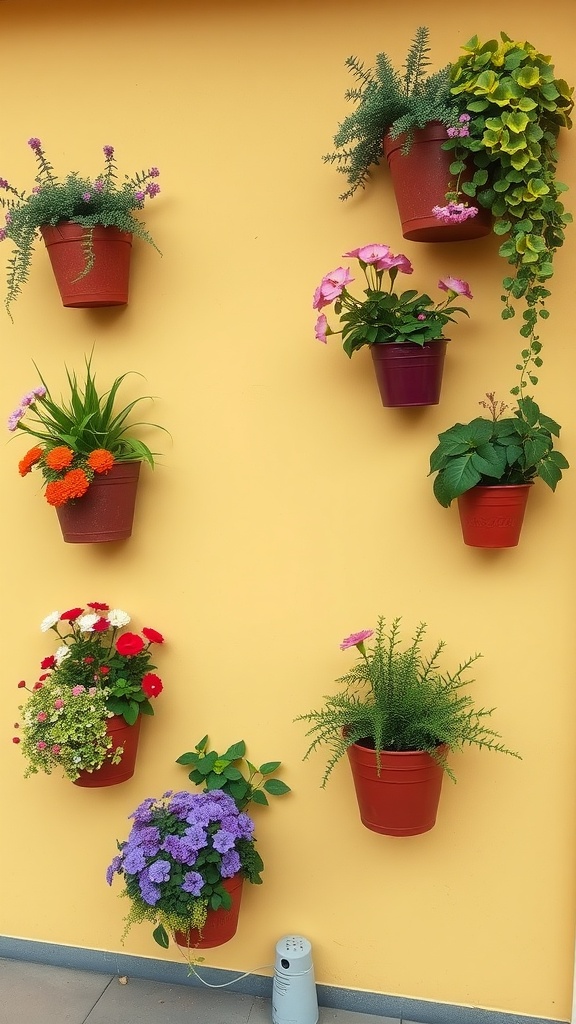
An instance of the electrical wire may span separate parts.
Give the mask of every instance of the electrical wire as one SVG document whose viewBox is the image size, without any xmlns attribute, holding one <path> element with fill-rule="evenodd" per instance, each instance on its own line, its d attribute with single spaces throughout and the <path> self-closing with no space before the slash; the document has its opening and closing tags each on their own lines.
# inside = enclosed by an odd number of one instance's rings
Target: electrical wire
<svg viewBox="0 0 576 1024">
<path fill-rule="evenodd" d="M 274 967 L 274 964 L 265 965 L 255 968 L 250 971 L 244 973 L 226 983 L 214 984 L 209 983 L 202 978 L 198 973 L 195 967 L 191 964 L 188 965 L 191 971 L 203 985 L 212 988 L 222 988 L 227 987 L 258 971 Z"/>
</svg>

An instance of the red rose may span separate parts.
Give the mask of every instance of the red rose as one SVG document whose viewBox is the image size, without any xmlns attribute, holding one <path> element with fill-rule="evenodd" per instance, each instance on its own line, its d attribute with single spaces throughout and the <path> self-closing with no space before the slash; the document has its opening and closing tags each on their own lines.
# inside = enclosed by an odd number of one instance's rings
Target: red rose
<svg viewBox="0 0 576 1024">
<path fill-rule="evenodd" d="M 54 655 L 44 658 L 41 662 L 40 668 L 44 669 L 50 669 L 55 667 L 56 663 L 56 659 Z"/>
<path fill-rule="evenodd" d="M 141 637 L 133 633 L 126 633 L 118 637 L 115 645 L 118 653 L 124 656 L 132 656 L 141 652 L 144 647 L 144 642 Z"/>
<path fill-rule="evenodd" d="M 86 656 L 83 660 L 85 664 L 90 664 L 94 662 L 94 658 L 90 656 Z"/>
<path fill-rule="evenodd" d="M 60 619 L 62 621 L 73 621 L 79 617 L 83 613 L 84 609 L 82 608 L 76 607 L 65 612 L 61 614 Z"/>
<path fill-rule="evenodd" d="M 146 627 L 142 629 L 142 633 L 150 643 L 156 643 L 160 644 L 164 642 L 164 636 L 152 628 Z"/>
<path fill-rule="evenodd" d="M 109 605 L 104 603 L 94 602 L 88 602 L 87 606 L 95 611 L 109 611 Z"/>
<path fill-rule="evenodd" d="M 107 666 L 101 666 L 99 670 L 99 671 L 101 675 L 105 675 L 109 673 L 111 669 Z"/>
<path fill-rule="evenodd" d="M 163 691 L 163 685 L 161 680 L 155 673 L 147 673 L 142 680 L 141 686 L 143 691 L 147 697 L 156 697 Z"/>
<path fill-rule="evenodd" d="M 108 620 L 104 617 L 100 617 L 93 625 L 92 630 L 96 632 L 102 632 L 106 631 L 110 628 L 110 624 Z"/>
<path fill-rule="evenodd" d="M 26 687 L 26 682 L 23 680 L 22 680 L 18 682 L 18 688 L 22 688 Z"/>
</svg>

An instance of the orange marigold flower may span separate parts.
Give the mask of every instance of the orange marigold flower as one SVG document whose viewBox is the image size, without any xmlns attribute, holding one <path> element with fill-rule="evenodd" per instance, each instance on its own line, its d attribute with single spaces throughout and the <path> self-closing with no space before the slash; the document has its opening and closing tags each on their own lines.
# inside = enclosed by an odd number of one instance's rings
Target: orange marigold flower
<svg viewBox="0 0 576 1024">
<path fill-rule="evenodd" d="M 30 472 L 32 467 L 39 461 L 43 454 L 43 449 L 37 446 L 35 446 L 29 450 L 23 458 L 18 462 L 18 467 L 20 475 L 23 476 Z"/>
<path fill-rule="evenodd" d="M 53 470 L 62 470 L 68 467 L 71 463 L 74 457 L 74 451 L 66 446 L 59 446 L 50 450 L 45 457 L 45 462 L 48 467 Z"/>
<path fill-rule="evenodd" d="M 107 472 L 111 469 L 115 462 L 113 454 L 109 451 L 105 449 L 96 449 L 87 457 L 87 465 L 97 473 L 103 473 Z"/>
<path fill-rule="evenodd" d="M 74 469 L 67 473 L 61 482 L 66 496 L 66 500 L 68 500 L 82 497 L 86 492 L 89 486 L 89 480 L 83 469 Z"/>
<path fill-rule="evenodd" d="M 64 505 L 68 499 L 68 494 L 63 481 L 57 480 L 47 484 L 45 492 L 45 496 L 48 503 L 54 507 L 58 507 Z"/>
</svg>

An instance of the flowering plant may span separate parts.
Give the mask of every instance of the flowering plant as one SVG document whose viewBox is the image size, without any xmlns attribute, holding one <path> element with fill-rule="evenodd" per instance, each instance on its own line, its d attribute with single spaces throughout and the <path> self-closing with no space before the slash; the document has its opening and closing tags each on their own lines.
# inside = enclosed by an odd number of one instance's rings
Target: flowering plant
<svg viewBox="0 0 576 1024">
<path fill-rule="evenodd" d="M 463 307 L 449 305 L 458 296 L 473 298 L 469 285 L 460 279 L 448 277 L 439 280 L 438 287 L 448 295 L 436 305 L 428 295 L 409 290 L 399 294 L 394 293 L 394 284 L 398 273 L 412 274 L 413 266 L 404 254 L 393 255 L 388 245 L 372 244 L 352 250 L 343 256 L 358 259 L 368 287 L 364 291 L 365 299 L 361 300 L 352 296 L 346 287 L 354 280 L 348 268 L 339 267 L 325 275 L 314 294 L 313 308 L 319 311 L 334 303 L 334 311 L 341 316 L 342 326 L 340 331 L 331 330 L 325 314 L 320 313 L 315 328 L 316 338 L 325 343 L 328 335 L 342 334 L 344 350 L 350 358 L 353 352 L 365 345 L 401 342 L 422 345 L 426 342 L 442 339 L 447 322 L 455 322 L 452 313 L 459 312 L 469 315 Z M 384 290 L 383 281 L 388 274 L 388 288 Z"/>
<path fill-rule="evenodd" d="M 104 166 L 95 178 L 82 177 L 76 172 L 70 173 L 63 182 L 59 181 L 43 150 L 40 138 L 31 138 L 27 142 L 34 154 L 38 167 L 34 185 L 29 194 L 14 187 L 5 178 L 0 178 L 0 188 L 8 193 L 8 199 L 0 194 L 0 203 L 6 210 L 6 223 L 0 231 L 0 241 L 10 237 L 15 245 L 7 270 L 8 285 L 5 303 L 7 312 L 28 278 L 31 260 L 38 229 L 44 225 L 55 225 L 63 221 L 69 221 L 90 229 L 99 225 L 134 234 L 157 248 L 143 223 L 134 216 L 134 211 L 142 211 L 146 200 L 154 198 L 161 190 L 155 179 L 160 175 L 157 167 L 136 173 L 119 184 L 113 145 L 103 146 Z M 85 236 L 84 250 L 85 262 L 80 278 L 90 273 L 95 261 L 91 230 Z"/>
<path fill-rule="evenodd" d="M 115 763 L 120 763 L 123 749 L 114 745 L 106 730 L 107 719 L 115 715 L 122 716 L 129 725 L 133 724 L 140 714 L 154 715 L 150 700 L 161 693 L 163 685 L 152 663 L 152 645 L 164 643 L 164 637 L 153 628 L 145 627 L 138 633 L 124 631 L 131 621 L 129 613 L 100 602 L 89 602 L 86 607 L 74 607 L 62 613 L 54 610 L 39 625 L 42 632 L 53 631 L 60 642 L 56 652 L 42 659 L 40 666 L 42 673 L 30 689 L 23 680 L 17 685 L 31 694 L 26 704 L 20 707 L 22 714 L 22 738 L 15 734 L 14 743 L 22 743 L 22 750 L 29 763 L 25 776 L 43 771 L 50 775 L 54 768 L 61 767 L 67 777 L 75 781 L 81 770 L 94 771 L 108 759 Z"/>
<path fill-rule="evenodd" d="M 133 409 L 145 396 L 135 399 L 119 411 L 114 410 L 117 392 L 127 374 L 117 377 L 107 391 L 99 396 L 91 366 L 91 359 L 86 359 L 86 380 L 81 384 L 74 373 L 66 370 L 70 393 L 69 398 L 55 401 L 43 377 L 39 374 L 42 384 L 26 393 L 8 419 L 8 430 L 13 433 L 20 430 L 34 437 L 41 442 L 30 449 L 19 462 L 19 474 L 25 477 L 35 466 L 41 470 L 46 484 L 45 498 L 52 506 L 60 506 L 85 494 L 95 474 L 107 473 L 116 462 L 136 461 L 142 459 L 154 466 L 154 455 L 146 444 L 136 438 L 125 436 L 130 425 L 125 422 Z"/>
</svg>

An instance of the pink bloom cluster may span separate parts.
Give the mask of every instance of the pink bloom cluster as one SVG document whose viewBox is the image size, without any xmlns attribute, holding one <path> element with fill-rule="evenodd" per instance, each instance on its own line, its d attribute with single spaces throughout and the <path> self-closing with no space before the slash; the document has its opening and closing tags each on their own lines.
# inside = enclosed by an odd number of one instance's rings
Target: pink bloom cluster
<svg viewBox="0 0 576 1024">
<path fill-rule="evenodd" d="M 25 394 L 20 401 L 19 407 L 12 412 L 8 419 L 7 424 L 9 432 L 14 432 L 17 428 L 19 422 L 25 414 L 28 407 L 35 402 L 37 398 L 43 398 L 46 394 L 46 388 L 41 384 Z"/>
<path fill-rule="evenodd" d="M 432 210 L 433 215 L 442 223 L 448 224 L 453 223 L 460 223 L 476 216 L 478 212 L 478 208 L 469 206 L 463 203 L 449 202 L 445 207 L 435 206 Z"/>
<path fill-rule="evenodd" d="M 454 296 L 459 295 L 472 299 L 473 297 L 468 283 L 461 279 L 449 276 L 448 276 L 438 281 L 438 288 L 447 292 L 452 292 Z"/>
<path fill-rule="evenodd" d="M 356 645 L 360 649 L 359 645 L 363 645 L 364 641 L 370 638 L 374 632 L 371 628 L 367 630 L 363 630 L 352 634 L 343 640 L 340 645 L 340 650 L 345 650 Z"/>
</svg>

